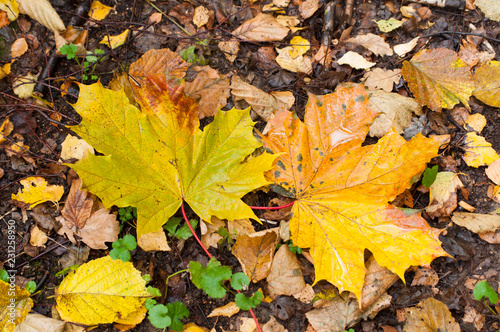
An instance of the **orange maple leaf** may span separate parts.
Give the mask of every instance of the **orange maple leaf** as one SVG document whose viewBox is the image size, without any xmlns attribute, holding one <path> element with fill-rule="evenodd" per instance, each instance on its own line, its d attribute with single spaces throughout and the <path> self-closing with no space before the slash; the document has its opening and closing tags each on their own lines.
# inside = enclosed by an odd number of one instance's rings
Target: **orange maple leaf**
<svg viewBox="0 0 500 332">
<path fill-rule="evenodd" d="M 290 226 L 293 243 L 301 248 L 309 248 L 315 263 L 316 281 L 326 280 L 337 286 L 340 291 L 348 290 L 360 297 L 365 275 L 364 250 L 370 250 L 379 264 L 389 269 L 404 279 L 404 271 L 411 265 L 428 265 L 435 257 L 448 255 L 441 248 L 438 238 L 440 231 L 432 228 L 413 210 L 409 212 L 387 204 L 412 184 L 425 168 L 428 161 L 437 154 L 441 142 L 437 139 L 426 138 L 419 134 L 408 143 L 394 131 L 387 134 L 374 145 L 361 146 L 376 114 L 368 105 L 368 95 L 361 85 L 341 86 L 333 94 L 322 96 L 310 95 L 306 107 L 305 122 L 300 121 L 294 114 L 284 111 L 278 113 L 270 123 L 270 130 L 263 138 L 264 146 L 280 156 L 276 160 L 274 168 L 267 173 L 268 178 L 291 193 L 296 199 Z"/>
</svg>

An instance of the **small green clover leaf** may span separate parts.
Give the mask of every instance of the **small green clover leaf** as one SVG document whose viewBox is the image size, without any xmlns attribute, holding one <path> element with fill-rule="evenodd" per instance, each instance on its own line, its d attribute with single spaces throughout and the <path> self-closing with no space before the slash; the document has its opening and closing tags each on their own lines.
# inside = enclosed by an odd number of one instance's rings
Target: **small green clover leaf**
<svg viewBox="0 0 500 332">
<path fill-rule="evenodd" d="M 78 46 L 73 44 L 68 44 L 70 45 L 63 45 L 59 50 L 62 55 L 66 55 L 67 59 L 70 60 L 75 58 L 76 57 L 76 53 L 78 49 Z"/>
<path fill-rule="evenodd" d="M 162 294 L 161 293 L 158 288 L 152 287 L 153 286 L 148 286 L 147 289 L 148 292 L 155 297 L 161 297 Z"/>
<path fill-rule="evenodd" d="M 29 291 L 31 293 L 32 293 L 36 290 L 36 286 L 37 286 L 35 281 L 28 281 L 25 287 L 25 289 Z"/>
<path fill-rule="evenodd" d="M 134 236 L 129 234 L 120 239 L 119 239 L 112 244 L 113 249 L 110 252 L 110 256 L 114 259 L 120 259 L 125 262 L 127 262 L 131 259 L 130 251 L 135 249 L 137 247 L 137 243 Z"/>
<path fill-rule="evenodd" d="M 5 269 L 1 269 L 3 270 L 0 270 L 0 280 L 5 281 L 3 282 L 9 283 L 9 274 Z"/>
<path fill-rule="evenodd" d="M 177 302 L 167 304 L 168 314 L 170 317 L 172 322 L 170 326 L 171 329 L 175 331 L 182 331 L 183 329 L 183 325 L 180 320 L 189 317 L 189 312 L 185 305 L 182 303 L 177 301 Z"/>
<path fill-rule="evenodd" d="M 145 303 L 145 307 L 149 312 L 157 303 L 157 301 L 151 298 L 147 298 L 149 299 L 146 299 Z"/>
<path fill-rule="evenodd" d="M 233 275 L 231 278 L 231 287 L 236 290 L 241 290 L 243 289 L 243 285 L 249 285 L 250 281 L 249 277 L 244 273 L 243 272 L 239 272 L 234 274 Z"/>
<path fill-rule="evenodd" d="M 160 304 L 152 307 L 149 311 L 148 318 L 153 326 L 157 327 L 158 328 L 165 328 L 171 325 L 172 321 L 171 317 L 169 315 L 168 308 L 164 305 Z"/>
<path fill-rule="evenodd" d="M 473 295 L 476 300 L 480 301 L 484 298 L 482 297 L 487 297 L 492 305 L 497 303 L 499 298 L 497 293 L 495 291 L 489 284 L 487 281 L 479 281 L 475 286 L 475 287 L 473 291 Z"/>
<path fill-rule="evenodd" d="M 252 297 L 247 297 L 242 293 L 240 293 L 236 294 L 235 298 L 235 302 L 238 308 L 242 310 L 249 310 L 253 308 L 254 308 L 260 304 L 263 298 L 263 294 L 259 291 L 256 291 Z"/>
<path fill-rule="evenodd" d="M 201 277 L 200 283 L 201 287 L 205 292 L 208 296 L 215 298 L 223 298 L 226 294 L 226 289 L 222 287 L 223 281 L 231 279 L 232 273 L 230 267 L 226 266 L 219 266 L 221 267 L 209 268 L 205 269 Z"/>
<path fill-rule="evenodd" d="M 430 188 L 431 185 L 435 182 L 438 172 L 438 165 L 436 165 L 431 168 L 426 168 L 423 174 L 422 181 L 422 183 L 425 187 Z"/>
</svg>

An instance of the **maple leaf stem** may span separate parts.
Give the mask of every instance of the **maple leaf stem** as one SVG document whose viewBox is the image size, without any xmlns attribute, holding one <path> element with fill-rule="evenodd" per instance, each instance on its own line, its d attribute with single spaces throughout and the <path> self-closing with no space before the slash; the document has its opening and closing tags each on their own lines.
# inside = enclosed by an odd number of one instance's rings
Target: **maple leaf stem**
<svg viewBox="0 0 500 332">
<path fill-rule="evenodd" d="M 185 210 L 184 205 L 184 201 L 182 201 L 181 206 L 181 208 L 184 219 L 190 230 L 199 244 L 203 249 L 209 258 L 210 258 L 214 257 L 208 252 L 207 248 L 203 245 L 201 241 L 195 232 L 188 219 Z M 255 322 L 258 330 L 260 332 L 262 332 L 260 325 L 252 309 L 248 309 Z M 293 204 L 293 202 L 289 204 L 283 207 L 289 206 Z M 238 294 L 239 293 L 241 292 L 237 290 Z M 277 207 L 280 208 L 284 208 L 282 207 Z M 167 283 L 168 285 L 168 280 Z"/>
<path fill-rule="evenodd" d="M 274 210 L 283 209 L 291 206 L 296 202 L 294 201 L 291 202 L 287 204 L 282 206 L 272 207 L 264 207 L 250 206 L 251 209 L 260 210 Z"/>
</svg>

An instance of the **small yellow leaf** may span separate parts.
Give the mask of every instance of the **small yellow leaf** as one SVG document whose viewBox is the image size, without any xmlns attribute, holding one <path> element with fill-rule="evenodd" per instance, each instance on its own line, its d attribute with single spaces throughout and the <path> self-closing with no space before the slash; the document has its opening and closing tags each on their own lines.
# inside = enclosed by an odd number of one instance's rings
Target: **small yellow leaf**
<svg viewBox="0 0 500 332">
<path fill-rule="evenodd" d="M 7 116 L 0 127 L 0 143 L 3 143 L 6 139 L 6 137 L 10 135 L 10 134 L 14 128 L 14 127 L 13 123 L 9 120 L 9 116 L 8 118 Z"/>
<path fill-rule="evenodd" d="M 14 86 L 13 90 L 14 92 L 19 98 L 24 99 L 30 98 L 32 94 L 35 86 L 36 77 L 30 73 L 27 74 L 27 75 L 20 77 L 13 82 L 13 86 Z"/>
<path fill-rule="evenodd" d="M 479 133 L 483 130 L 486 125 L 486 119 L 483 115 L 479 113 L 475 113 L 468 117 L 465 123 L 467 129 Z"/>
<path fill-rule="evenodd" d="M 290 55 L 293 50 L 292 46 L 288 46 L 281 49 L 276 49 L 279 55 L 276 58 L 276 62 L 284 69 L 294 72 L 304 73 L 308 73 L 312 71 L 312 66 L 311 59 L 307 56 L 298 55 L 295 59 Z"/>
<path fill-rule="evenodd" d="M 235 302 L 231 302 L 221 307 L 219 307 L 213 310 L 207 317 L 214 317 L 221 316 L 230 317 L 239 312 L 240 310 L 238 306 L 237 306 Z"/>
<path fill-rule="evenodd" d="M 91 5 L 89 12 L 89 17 L 97 21 L 100 21 L 104 19 L 109 13 L 113 7 L 107 6 L 97 0 L 94 0 Z"/>
<path fill-rule="evenodd" d="M 473 95 L 480 100 L 486 104 L 495 107 L 500 107 L 500 81 L 497 79 L 500 75 L 500 62 L 496 61 L 490 61 L 476 68 L 474 76 L 475 85 L 475 89 Z"/>
<path fill-rule="evenodd" d="M 19 8 L 18 4 L 16 0 L 4 0 L 0 1 L 0 10 L 2 10 L 6 12 L 8 18 L 11 22 L 16 20 L 19 14 Z"/>
<path fill-rule="evenodd" d="M 369 61 L 364 58 L 364 57 L 357 53 L 352 51 L 349 51 L 341 57 L 337 62 L 341 65 L 346 64 L 353 68 L 358 69 L 367 69 L 372 67 L 376 64 L 374 63 Z"/>
<path fill-rule="evenodd" d="M 193 23 L 199 28 L 204 25 L 208 23 L 210 18 L 210 11 L 206 8 L 202 6 L 199 6 L 195 8 L 193 18 Z"/>
<path fill-rule="evenodd" d="M 30 297 L 30 293 L 25 289 L 21 289 L 19 286 L 15 285 L 14 291 L 15 295 L 8 294 L 12 291 L 9 284 L 1 280 L 0 281 L 0 331 L 5 332 L 13 332 L 17 325 L 24 321 L 28 313 L 31 309 L 33 305 L 33 301 Z M 14 324 L 13 325 L 11 319 L 13 319 Z M 10 316 L 12 312 L 14 316 Z M 13 303 L 13 308 L 8 306 L 12 306 Z M 11 302 L 13 298 L 14 302 Z"/>
<path fill-rule="evenodd" d="M 24 191 L 20 189 L 17 195 L 12 194 L 12 199 L 20 201 L 25 203 L 30 204 L 30 208 L 47 201 L 58 202 L 61 198 L 64 192 L 63 186 L 53 185 L 49 185 L 44 178 L 40 177 L 30 177 L 20 181 L 21 185 L 24 187 Z"/>
<path fill-rule="evenodd" d="M 0 67 L 0 79 L 2 79 L 8 75 L 10 74 L 11 70 L 11 63 L 7 63 L 2 67 Z"/>
<path fill-rule="evenodd" d="M 146 288 L 146 283 L 141 274 L 130 262 L 124 262 L 119 259 L 113 260 L 109 255 L 81 265 L 77 270 L 66 277 L 58 288 L 57 308 L 62 320 L 87 325 L 112 323 L 129 316 L 144 306 L 145 299 L 151 297 Z"/>
<path fill-rule="evenodd" d="M 48 238 L 46 234 L 37 226 L 36 225 L 32 228 L 30 236 L 30 244 L 34 246 L 42 247 L 46 247 L 43 245 L 47 242 Z"/>
<path fill-rule="evenodd" d="M 292 59 L 294 59 L 306 53 L 310 48 L 310 42 L 306 39 L 299 36 L 294 36 L 290 42 L 292 46 L 292 50 L 288 51 Z"/>
<path fill-rule="evenodd" d="M 183 325 L 183 327 L 182 332 L 208 332 L 209 330 L 205 328 L 197 326 L 195 323 L 190 323 Z"/>
<path fill-rule="evenodd" d="M 28 49 L 28 45 L 25 38 L 19 38 L 12 44 L 11 49 L 11 56 L 14 58 L 22 56 Z"/>
<path fill-rule="evenodd" d="M 406 332 L 418 332 L 437 331 L 460 332 L 460 327 L 453 317 L 445 304 L 433 298 L 429 298 L 426 300 L 421 302 L 415 307 L 405 309 L 407 319 L 403 331 Z"/>
<path fill-rule="evenodd" d="M 90 154 L 94 154 L 94 150 L 88 143 L 83 140 L 71 135 L 67 135 L 65 139 L 61 145 L 62 148 L 60 157 L 64 160 L 73 159 L 81 160 L 87 158 Z"/>
<path fill-rule="evenodd" d="M 380 31 L 386 33 L 394 30 L 402 26 L 403 22 L 394 18 L 390 18 L 389 20 L 382 20 L 376 21 L 376 23 Z"/>
<path fill-rule="evenodd" d="M 486 141 L 484 137 L 478 135 L 474 132 L 468 132 L 464 141 L 464 146 L 465 152 L 462 157 L 468 166 L 475 167 L 486 166 L 490 164 L 494 161 L 500 158 L 493 148 L 492 148 L 490 143 Z"/>
<path fill-rule="evenodd" d="M 127 39 L 129 33 L 129 29 L 127 29 L 120 34 L 116 36 L 105 36 L 100 42 L 100 43 L 105 45 L 112 49 L 115 49 L 124 44 Z"/>
</svg>

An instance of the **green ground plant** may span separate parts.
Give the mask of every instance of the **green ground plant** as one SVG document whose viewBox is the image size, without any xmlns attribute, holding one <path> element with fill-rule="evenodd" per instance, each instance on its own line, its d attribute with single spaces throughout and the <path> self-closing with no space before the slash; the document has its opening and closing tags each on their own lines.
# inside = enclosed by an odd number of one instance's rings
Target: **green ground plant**
<svg viewBox="0 0 500 332">
<path fill-rule="evenodd" d="M 59 50 L 62 55 L 66 55 L 67 60 L 74 60 L 78 63 L 82 70 L 82 81 L 94 80 L 98 80 L 98 76 L 94 74 L 96 67 L 98 62 L 102 61 L 102 56 L 106 52 L 100 49 L 94 49 L 92 52 L 88 50 L 85 56 L 76 54 L 78 47 L 72 43 L 67 45 L 63 45 Z"/>
</svg>

